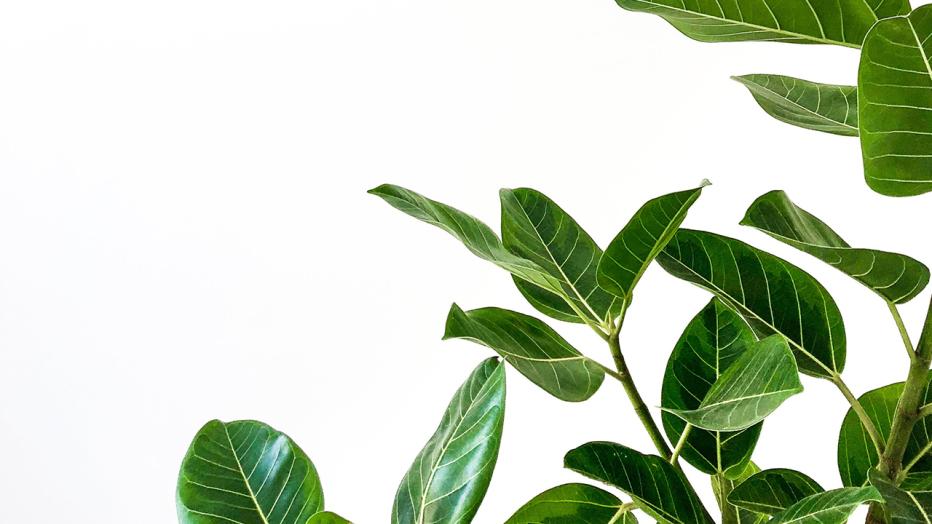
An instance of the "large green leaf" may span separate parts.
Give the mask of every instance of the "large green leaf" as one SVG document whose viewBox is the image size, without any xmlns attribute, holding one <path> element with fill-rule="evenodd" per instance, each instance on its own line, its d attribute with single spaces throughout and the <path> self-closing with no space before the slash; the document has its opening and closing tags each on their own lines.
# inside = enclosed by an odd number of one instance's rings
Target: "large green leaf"
<svg viewBox="0 0 932 524">
<path fill-rule="evenodd" d="M 787 469 L 769 469 L 754 474 L 742 482 L 730 493 L 728 500 L 733 505 L 764 514 L 773 514 L 784 510 L 806 497 L 825 491 L 820 485 L 808 476 L 798 471 Z"/>
<path fill-rule="evenodd" d="M 870 482 L 880 493 L 884 500 L 886 513 L 895 524 L 911 522 L 915 523 L 926 524 L 932 521 L 932 494 L 925 492 L 912 492 L 898 487 L 880 474 L 876 469 L 872 469 L 869 474 Z"/>
<path fill-rule="evenodd" d="M 392 524 L 448 524 L 472 521 L 488 488 L 496 461 L 501 440 L 505 408 L 505 378 L 503 364 L 495 357 L 480 364 L 453 396 L 438 428 L 416 458 L 412 466 L 403 479 L 396 493 L 392 517 Z"/>
<path fill-rule="evenodd" d="M 845 332 L 842 318 L 837 306 L 825 288 L 807 273 L 786 261 L 734 239 L 706 232 L 681 229 L 657 259 L 661 266 L 671 274 L 711 291 L 727 305 L 742 315 L 761 338 L 777 333 L 787 337 L 796 356 L 800 371 L 816 377 L 830 377 L 843 370 L 845 359 Z"/>
<path fill-rule="evenodd" d="M 546 391 L 558 398 L 567 401 L 581 401 L 589 398 L 597 391 L 604 379 L 604 371 L 599 365 L 583 355 L 551 328 L 536 318 L 508 310 L 496 308 L 483 308 L 465 312 L 455 304 L 451 308 L 447 319 L 444 339 L 457 338 L 467 339 L 487 346 L 494 350 L 526 377 Z"/>
<path fill-rule="evenodd" d="M 932 191 L 932 60 L 932 6 L 926 5 L 915 10 L 907 17 L 897 17 L 881 21 L 869 33 L 864 43 L 858 76 L 860 133 L 866 182 L 876 191 L 890 196 L 910 196 Z"/>
<path fill-rule="evenodd" d="M 607 291 L 619 297 L 630 299 L 632 291 L 650 264 L 665 246 L 684 220 L 689 209 L 700 195 L 702 190 L 709 183 L 705 181 L 698 188 L 669 194 L 652 199 L 643 205 L 616 236 L 606 250 L 598 265 L 598 283 Z"/>
<path fill-rule="evenodd" d="M 314 515 L 308 520 L 306 524 L 352 524 L 350 521 L 332 512 L 327 511 L 325 512 L 321 512 Z"/>
<path fill-rule="evenodd" d="M 602 489 L 586 484 L 573 483 L 554 487 L 538 495 L 523 506 L 504 523 L 507 524 L 636 524 L 637 520 L 631 512 L 623 508 L 623 503 L 614 495 Z"/>
<path fill-rule="evenodd" d="M 781 75 L 763 74 L 751 74 L 733 78 L 747 87 L 762 109 L 777 120 L 799 127 L 845 136 L 858 136 L 857 88 L 853 86 L 823 84 Z"/>
<path fill-rule="evenodd" d="M 766 520 L 766 516 L 731 504 L 728 497 L 735 487 L 760 470 L 753 462 L 748 462 L 740 473 L 731 477 L 722 473 L 712 475 L 710 479 L 715 497 L 721 511 L 722 519 L 722 524 L 758 524 Z"/>
<path fill-rule="evenodd" d="M 688 37 L 705 42 L 772 41 L 795 43 L 819 43 L 858 47 L 869 29 L 878 19 L 908 12 L 909 6 L 907 0 L 882 0 L 878 2 L 866 2 L 859 0 L 823 0 L 816 2 L 804 0 L 736 0 L 730 3 L 693 0 L 616 0 L 619 5 L 627 10 L 648 12 L 661 16 Z"/>
<path fill-rule="evenodd" d="M 561 296 L 519 279 L 514 280 L 520 290 L 539 311 L 559 319 L 580 322 L 577 310 L 597 323 L 603 322 L 611 313 L 620 310 L 620 301 L 599 287 L 596 278 L 598 265 L 603 252 L 595 242 L 568 213 L 543 194 L 532 189 L 521 188 L 514 190 L 503 189 L 500 193 L 502 209 L 502 240 L 506 249 L 519 256 L 534 262 L 561 283 L 565 293 Z M 570 307 L 564 296 L 568 297 L 575 307 Z"/>
<path fill-rule="evenodd" d="M 722 304 L 717 298 L 713 298 L 690 322 L 677 342 L 667 364 L 664 376 L 661 397 L 661 408 L 683 410 L 696 409 L 720 375 L 742 354 L 756 342 L 754 335 L 742 318 Z M 723 472 L 734 467 L 742 467 L 749 460 L 762 428 L 760 424 L 740 432 L 716 432 L 693 428 L 688 435 L 681 457 L 701 471 L 711 475 Z M 686 426 L 686 421 L 664 410 L 661 415 L 663 426 L 671 442 L 678 442 Z"/>
<path fill-rule="evenodd" d="M 887 301 L 897 304 L 909 301 L 921 292 L 929 281 L 930 276 L 929 269 L 922 263 L 908 256 L 876 250 L 851 248 L 836 232 L 818 218 L 794 204 L 784 191 L 771 191 L 758 198 L 749 208 L 741 224 L 756 228 L 778 240 L 812 255 L 842 271 L 876 292 Z"/>
<path fill-rule="evenodd" d="M 563 460 L 566 467 L 581 474 L 617 487 L 632 497 L 640 509 L 661 523 L 682 524 L 712 524 L 713 521 L 684 475 L 659 456 L 645 455 L 619 444 L 607 442 L 590 442 L 568 452 Z"/>
<path fill-rule="evenodd" d="M 316 470 L 310 459 L 289 437 L 265 424 L 255 421 L 238 421 L 226 423 L 214 419 L 202 427 L 195 437 L 182 463 L 177 488 L 177 507 L 179 522 L 183 524 L 228 524 L 233 521 L 248 524 L 281 524 L 306 521 L 309 517 L 323 509 L 323 494 Z"/>
<path fill-rule="evenodd" d="M 878 462 L 879 457 L 868 435 L 856 414 L 850 408 L 840 428 L 837 457 L 840 475 L 844 486 L 862 486 L 868 481 L 868 473 Z M 888 438 L 897 403 L 903 390 L 903 383 L 896 383 L 870 391 L 859 397 L 860 402 L 884 441 Z M 911 434 L 904 456 L 904 463 L 910 462 L 930 441 L 929 437 L 932 433 L 932 419 L 926 417 L 916 423 Z M 932 473 L 932 457 L 925 455 L 910 471 L 917 473 Z M 923 404 L 932 402 L 932 392 L 928 387 L 924 396 Z"/>
<path fill-rule="evenodd" d="M 853 487 L 836 489 L 811 495 L 803 499 L 781 512 L 776 514 L 768 523 L 772 524 L 844 524 L 857 507 L 868 502 L 881 501 L 880 494 L 873 486 Z"/>
<path fill-rule="evenodd" d="M 784 337 L 780 335 L 773 335 L 755 344 L 726 369 L 712 386 L 697 409 L 689 410 L 666 409 L 694 426 L 713 431 L 740 431 L 757 424 L 778 408 L 785 400 L 803 390 L 795 360 Z"/>
</svg>

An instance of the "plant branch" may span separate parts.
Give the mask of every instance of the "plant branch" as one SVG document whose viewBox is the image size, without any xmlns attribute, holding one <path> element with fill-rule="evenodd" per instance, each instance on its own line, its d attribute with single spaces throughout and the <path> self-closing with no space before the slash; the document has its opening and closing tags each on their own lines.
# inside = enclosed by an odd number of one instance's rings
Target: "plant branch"
<svg viewBox="0 0 932 524">
<path fill-rule="evenodd" d="M 896 305 L 891 302 L 887 302 L 888 307 L 893 317 L 898 329 L 905 348 L 911 361 L 916 358 L 916 352 L 908 333 L 902 318 Z"/>
<path fill-rule="evenodd" d="M 885 444 L 883 439 L 873 422 L 867 414 L 861 403 L 852 392 L 839 374 L 833 373 L 831 379 L 832 383 L 838 388 L 846 399 L 873 442 L 878 455 L 882 455 L 885 448 Z"/>
<path fill-rule="evenodd" d="M 675 466 L 681 453 L 684 448 L 687 441 L 689 435 L 693 427 L 692 424 L 687 423 L 683 431 L 678 440 L 670 458 L 670 463 Z"/>
</svg>

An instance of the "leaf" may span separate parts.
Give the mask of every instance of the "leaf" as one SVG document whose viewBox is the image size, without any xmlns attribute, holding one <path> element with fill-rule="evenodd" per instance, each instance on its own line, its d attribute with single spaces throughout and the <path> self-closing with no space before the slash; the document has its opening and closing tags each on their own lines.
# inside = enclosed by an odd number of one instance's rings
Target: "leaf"
<svg viewBox="0 0 932 524">
<path fill-rule="evenodd" d="M 896 304 L 908 302 L 922 291 L 929 281 L 930 273 L 926 266 L 913 258 L 898 254 L 875 250 L 851 248 L 839 235 L 821 220 L 794 204 L 783 191 L 771 191 L 758 198 L 749 208 L 741 224 L 753 227 L 784 243 L 803 251 L 833 266 L 852 277 L 874 291 L 887 301 Z"/>
<path fill-rule="evenodd" d="M 731 3 L 676 0 L 616 0 L 619 5 L 627 10 L 648 12 L 659 15 L 688 37 L 705 42 L 772 41 L 795 43 L 819 43 L 858 47 L 869 29 L 878 19 L 898 15 L 909 11 L 907 0 L 894 0 L 871 3 L 855 0 L 839 0 L 812 2 L 801 0 L 737 0 Z"/>
<path fill-rule="evenodd" d="M 395 496 L 392 519 L 392 524 L 440 524 L 468 522 L 474 517 L 488 488 L 496 461 L 501 440 L 505 407 L 505 380 L 503 364 L 495 357 L 480 363 L 453 396 L 437 430 L 418 455 L 402 481 Z"/>
<path fill-rule="evenodd" d="M 710 477 L 713 491 L 722 513 L 722 524 L 758 524 L 764 522 L 766 517 L 757 513 L 732 505 L 728 499 L 728 494 L 732 492 L 736 486 L 755 473 L 759 472 L 759 468 L 752 462 L 748 462 L 743 470 L 734 478 L 730 478 L 723 473 L 715 474 Z"/>
<path fill-rule="evenodd" d="M 598 364 L 584 356 L 557 333 L 538 319 L 512 311 L 496 308 L 483 308 L 465 312 L 455 304 L 451 308 L 447 319 L 444 339 L 458 338 L 467 339 L 493 349 L 527 378 L 555 397 L 567 401 L 580 401 L 588 399 L 597 391 L 604 379 L 604 372 Z"/>
<path fill-rule="evenodd" d="M 784 510 L 806 497 L 825 491 L 818 483 L 803 473 L 789 469 L 769 469 L 754 474 L 742 482 L 730 493 L 728 500 L 731 504 L 756 512 L 771 515 Z"/>
<path fill-rule="evenodd" d="M 588 477 L 617 487 L 632 497 L 637 507 L 659 522 L 677 524 L 712 524 L 713 521 L 684 475 L 659 456 L 645 455 L 619 444 L 607 442 L 590 442 L 568 452 L 563 460 L 566 467 Z"/>
<path fill-rule="evenodd" d="M 321 512 L 314 515 L 308 520 L 306 524 L 352 524 L 349 520 L 345 519 L 338 515 L 328 511 Z"/>
<path fill-rule="evenodd" d="M 842 488 L 823 492 L 808 496 L 776 515 L 770 520 L 770 524 L 783 524 L 787 523 L 802 524 L 844 524 L 857 507 L 868 502 L 881 500 L 879 493 L 873 486 L 853 488 Z"/>
<path fill-rule="evenodd" d="M 193 440 L 182 463 L 177 486 L 177 507 L 180 524 L 227 524 L 231 522 L 278 524 L 306 521 L 310 516 L 323 509 L 323 494 L 317 471 L 309 458 L 288 436 L 260 422 L 247 420 L 225 423 L 214 419 L 202 427 Z"/>
<path fill-rule="evenodd" d="M 868 185 L 877 192 L 892 196 L 910 196 L 932 191 L 932 61 L 932 6 L 926 5 L 916 9 L 907 17 L 898 17 L 880 21 L 868 34 L 862 51 L 858 76 L 860 133 L 865 175 Z"/>
<path fill-rule="evenodd" d="M 845 359 L 845 332 L 842 318 L 837 306 L 825 288 L 807 273 L 786 261 L 734 239 L 706 232 L 681 229 L 657 259 L 661 266 L 672 275 L 693 283 L 710 291 L 745 318 L 760 338 L 776 333 L 787 337 L 801 372 L 817 377 L 829 378 L 843 370 Z"/>
<path fill-rule="evenodd" d="M 780 335 L 774 335 L 758 342 L 730 365 L 713 385 L 697 409 L 691 410 L 667 410 L 697 427 L 714 431 L 739 431 L 750 427 L 760 422 L 779 407 L 785 400 L 803 391 L 795 360 L 784 337 Z"/>
<path fill-rule="evenodd" d="M 690 322 L 677 342 L 667 364 L 664 376 L 661 397 L 661 407 L 667 409 L 689 410 L 698 408 L 708 391 L 723 372 L 742 354 L 756 342 L 754 335 L 742 318 L 722 304 L 717 298 L 713 298 Z M 717 432 L 694 428 L 690 431 L 681 454 L 682 458 L 704 473 L 711 475 L 736 467 L 742 467 L 749 459 L 762 429 L 760 424 L 739 432 Z M 678 442 L 686 425 L 686 421 L 664 410 L 661 417 L 664 428 L 671 442 Z"/>
<path fill-rule="evenodd" d="M 569 214 L 542 193 L 531 189 L 522 188 L 514 190 L 503 189 L 500 193 L 502 209 L 502 238 L 505 248 L 516 255 L 532 261 L 561 283 L 565 295 L 575 304 L 575 309 L 571 308 L 564 297 L 516 279 L 516 284 L 533 306 L 543 313 L 559 319 L 580 322 L 576 310 L 581 312 L 596 323 L 600 325 L 611 312 L 617 313 L 620 308 L 620 302 L 616 303 L 616 298 L 599 287 L 596 280 L 596 271 L 603 252 L 594 241 Z"/>
<path fill-rule="evenodd" d="M 808 129 L 846 136 L 858 136 L 857 88 L 853 86 L 823 84 L 781 75 L 760 74 L 732 77 L 747 87 L 762 109 L 777 120 L 796 126 Z"/>
<path fill-rule="evenodd" d="M 700 195 L 703 187 L 709 184 L 705 181 L 698 188 L 669 194 L 652 199 L 642 206 L 610 243 L 598 266 L 598 283 L 607 291 L 619 297 L 630 299 L 631 293 L 649 265 L 666 245 L 683 221 L 689 209 Z"/>
<path fill-rule="evenodd" d="M 522 507 L 506 521 L 506 524 L 636 524 L 637 520 L 629 510 L 620 515 L 623 504 L 615 495 L 596 487 L 585 484 L 572 483 L 554 487 L 538 495 Z"/>
<path fill-rule="evenodd" d="M 881 475 L 873 468 L 869 474 L 870 482 L 879 492 L 884 500 L 886 512 L 894 523 L 910 522 L 925 523 L 932 521 L 932 494 L 926 493 L 912 493 L 898 487 Z"/>
</svg>

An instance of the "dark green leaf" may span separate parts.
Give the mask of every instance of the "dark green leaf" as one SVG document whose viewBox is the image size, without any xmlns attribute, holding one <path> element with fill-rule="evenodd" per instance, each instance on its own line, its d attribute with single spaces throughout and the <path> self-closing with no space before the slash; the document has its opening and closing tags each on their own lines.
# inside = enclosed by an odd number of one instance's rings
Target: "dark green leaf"
<svg viewBox="0 0 932 524">
<path fill-rule="evenodd" d="M 834 301 L 822 285 L 806 272 L 779 258 L 734 239 L 706 232 L 681 229 L 657 259 L 661 266 L 671 274 L 707 289 L 744 317 L 761 338 L 777 333 L 787 338 L 796 357 L 800 371 L 813 376 L 828 378 L 842 371 L 845 360 L 845 332 L 842 317 Z"/>
<path fill-rule="evenodd" d="M 615 486 L 630 495 L 641 510 L 660 522 L 675 524 L 712 524 L 713 521 L 682 472 L 676 469 L 663 459 L 657 456 L 643 454 L 619 444 L 604 442 L 590 442 L 568 452 L 564 460 L 566 467 L 593 479 Z"/>
<path fill-rule="evenodd" d="M 632 291 L 650 264 L 666 245 L 683 221 L 689 209 L 700 195 L 703 187 L 709 183 L 705 181 L 698 188 L 665 195 L 650 200 L 641 207 L 612 241 L 598 265 L 598 283 L 607 291 L 619 297 L 630 299 Z"/>
<path fill-rule="evenodd" d="M 471 521 L 484 497 L 489 485 L 497 457 L 501 440 L 505 408 L 505 378 L 503 365 L 496 357 L 485 361 L 477 367 L 454 395 L 437 430 L 424 447 L 403 479 L 396 494 L 392 517 L 392 524 L 449 524 Z"/>
<path fill-rule="evenodd" d="M 329 512 L 321 512 L 314 515 L 308 520 L 306 524 L 353 524 L 348 520 L 343 518 L 335 513 Z"/>
<path fill-rule="evenodd" d="M 932 494 L 924 492 L 912 493 L 898 487 L 881 475 L 876 469 L 872 469 L 869 474 L 870 482 L 879 492 L 884 500 L 886 513 L 895 524 L 911 522 L 926 524 L 932 520 Z"/>
<path fill-rule="evenodd" d="M 868 502 L 881 500 L 879 493 L 873 486 L 855 488 L 851 487 L 832 490 L 811 495 L 803 499 L 781 512 L 775 515 L 769 524 L 844 524 L 857 507 Z"/>
<path fill-rule="evenodd" d="M 226 423 L 213 419 L 198 432 L 189 448 L 182 464 L 177 487 L 177 506 L 179 522 L 183 524 L 227 524 L 231 522 L 280 524 L 306 521 L 309 517 L 323 509 L 323 495 L 319 478 L 312 462 L 288 436 L 260 422 L 254 421 L 238 421 Z"/>
<path fill-rule="evenodd" d="M 825 491 L 819 484 L 806 475 L 797 471 L 788 469 L 771 469 L 757 472 L 741 483 L 730 493 L 728 500 L 733 505 L 757 512 L 771 515 L 784 510 L 808 496 Z"/>
<path fill-rule="evenodd" d="M 604 378 L 604 372 L 600 366 L 577 351 L 557 333 L 538 319 L 512 311 L 496 308 L 483 308 L 465 312 L 454 304 L 448 315 L 444 339 L 457 338 L 467 339 L 490 347 L 530 380 L 559 399 L 567 401 L 581 401 L 589 398 L 598 390 Z"/>
<path fill-rule="evenodd" d="M 710 478 L 714 494 L 721 510 L 722 518 L 722 524 L 758 524 L 766 520 L 765 516 L 731 504 L 727 497 L 735 488 L 739 484 L 755 473 L 759 472 L 759 468 L 752 462 L 748 462 L 740 473 L 733 478 L 721 473 L 713 475 Z"/>
<path fill-rule="evenodd" d="M 762 109 L 777 120 L 799 127 L 845 136 L 858 136 L 857 88 L 853 86 L 822 84 L 786 76 L 765 74 L 752 74 L 733 78 L 747 87 Z"/>
<path fill-rule="evenodd" d="M 887 301 L 898 304 L 907 302 L 921 292 L 929 281 L 929 269 L 919 261 L 903 255 L 876 250 L 851 248 L 836 232 L 819 219 L 793 203 L 783 191 L 772 191 L 761 196 L 750 206 L 741 224 L 756 228 L 785 243 L 809 254 L 833 266 L 857 280 L 877 293 Z"/>
<path fill-rule="evenodd" d="M 864 43 L 858 76 L 860 132 L 865 177 L 871 188 L 880 193 L 893 196 L 910 196 L 932 191 L 932 61 L 932 6 L 926 5 L 916 9 L 907 17 L 897 17 L 881 21 L 872 29 Z"/>
<path fill-rule="evenodd" d="M 615 495 L 596 487 L 585 484 L 572 483 L 559 486 L 545 491 L 532 499 L 507 520 L 505 524 L 636 524 L 637 520 L 630 511 L 623 511 L 623 504 Z"/>
</svg>

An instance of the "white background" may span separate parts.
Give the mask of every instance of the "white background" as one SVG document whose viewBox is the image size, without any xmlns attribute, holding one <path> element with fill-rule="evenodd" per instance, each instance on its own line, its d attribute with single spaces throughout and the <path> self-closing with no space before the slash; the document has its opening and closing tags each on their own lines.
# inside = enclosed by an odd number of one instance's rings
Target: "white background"
<svg viewBox="0 0 932 524">
<path fill-rule="evenodd" d="M 857 393 L 904 378 L 906 357 L 882 301 L 840 273 L 737 224 L 748 204 L 767 189 L 782 188 L 856 245 L 902 251 L 932 263 L 926 223 L 932 198 L 892 199 L 871 193 L 862 180 L 858 141 L 793 128 L 768 118 L 730 74 L 782 73 L 825 82 L 854 83 L 858 53 L 850 49 L 772 44 L 702 44 L 686 39 L 659 18 L 622 11 L 609 0 L 439 0 L 137 3 L 121 2 L 5 2 L 0 19 L 0 298 L 0 523 L 164 523 L 175 521 L 173 493 L 179 462 L 193 434 L 209 419 L 259 418 L 290 434 L 311 455 L 323 479 L 328 507 L 360 523 L 387 522 L 396 485 L 436 425 L 452 392 L 489 350 L 463 341 L 440 342 L 446 310 L 454 300 L 465 308 L 496 305 L 532 313 L 503 271 L 476 259 L 447 235 L 403 215 L 364 191 L 384 181 L 401 184 L 498 224 L 497 188 L 531 186 L 550 194 L 604 246 L 640 204 L 654 196 L 713 180 L 686 224 L 737 236 L 801 264 L 829 286 L 845 315 L 849 342 L 847 379 Z M 509 369 L 505 434 L 497 469 L 477 523 L 500 523 L 532 495 L 578 476 L 562 469 L 563 452 L 591 439 L 617 440 L 647 452 L 651 447 L 617 384 L 610 381 L 586 404 L 562 404 Z M 846 404 L 829 384 L 805 378 L 806 393 L 789 400 L 767 423 L 754 459 L 763 467 L 798 467 L 827 486 L 838 486 L 834 444 Z M 649 405 L 657 405 L 664 362 L 683 327 L 709 296 L 653 267 L 641 284 L 622 339 L 630 365 Z M 559 330 L 588 354 L 611 363 L 599 340 L 579 326 L 559 325 Z M 919 327 L 929 297 L 925 294 L 903 309 L 911 328 Z M 703 477 L 695 476 L 710 507 L 714 504 Z"/>
</svg>

